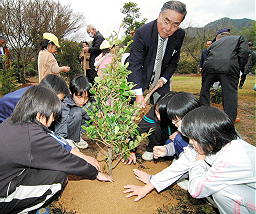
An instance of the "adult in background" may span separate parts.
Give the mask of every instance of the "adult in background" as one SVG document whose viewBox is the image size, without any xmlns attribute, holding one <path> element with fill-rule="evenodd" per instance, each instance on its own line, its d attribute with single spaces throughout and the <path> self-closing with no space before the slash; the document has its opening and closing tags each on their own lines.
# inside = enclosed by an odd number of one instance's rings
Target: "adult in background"
<svg viewBox="0 0 256 214">
<path fill-rule="evenodd" d="M 200 61 L 199 67 L 201 73 L 202 71 L 203 65 L 208 55 L 208 48 L 211 46 L 212 42 L 211 40 L 207 40 L 205 45 L 205 49 L 202 51 Z"/>
<path fill-rule="evenodd" d="M 246 65 L 248 58 L 249 51 L 247 43 L 242 36 L 230 36 L 230 29 L 225 28 L 218 31 L 216 36 L 216 40 L 208 49 L 208 56 L 203 66 L 202 85 L 200 95 L 200 103 L 203 105 L 210 105 L 210 88 L 213 83 L 219 80 L 222 88 L 222 97 L 224 110 L 231 120 L 233 122 L 235 122 L 237 114 L 238 96 L 237 91 L 240 74 L 240 70 L 243 73 L 245 65 Z"/>
<path fill-rule="evenodd" d="M 88 70 L 87 71 L 87 75 L 89 82 L 93 84 L 94 82 L 94 80 L 97 75 L 94 64 L 95 63 L 95 59 L 101 52 L 100 46 L 105 39 L 104 38 L 100 32 L 92 25 L 88 25 L 87 28 L 87 32 L 90 37 L 93 38 L 92 44 L 91 47 L 84 47 L 83 49 L 85 53 L 90 53 L 90 57 L 89 62 L 90 69 Z"/>
<path fill-rule="evenodd" d="M 1 34 L 0 35 L 0 69 L 4 69 L 9 66 L 10 62 L 10 53 L 9 49 L 8 49 L 6 44 L 7 42 L 5 37 Z"/>
<path fill-rule="evenodd" d="M 41 49 L 38 56 L 38 63 L 39 83 L 43 78 L 49 74 L 54 74 L 58 75 L 61 72 L 66 72 L 70 71 L 70 67 L 66 66 L 59 67 L 58 63 L 53 54 L 57 51 L 57 47 L 60 47 L 58 40 L 58 39 L 54 34 L 50 33 L 44 33 L 43 36 L 43 40 L 41 43 Z"/>
<path fill-rule="evenodd" d="M 249 55 L 248 60 L 245 66 L 244 72 L 242 73 L 240 82 L 239 87 L 241 90 L 243 86 L 246 79 L 246 75 L 250 73 L 251 71 L 253 74 L 253 67 L 256 63 L 256 53 L 252 50 L 253 46 L 253 43 L 252 42 L 248 42 L 249 51 Z"/>
<path fill-rule="evenodd" d="M 90 69 L 89 62 L 90 57 L 90 53 L 84 51 L 85 46 L 86 47 L 89 47 L 89 43 L 86 41 L 82 41 L 82 50 L 79 56 L 80 62 L 81 62 L 81 66 L 84 72 L 85 77 L 86 75 L 86 71 Z"/>
<path fill-rule="evenodd" d="M 134 90 L 136 97 L 136 102 L 141 104 L 143 108 L 145 105 L 145 101 L 142 93 L 147 89 L 152 89 L 155 85 L 159 84 L 160 88 L 153 93 L 154 102 L 162 95 L 170 91 L 170 80 L 177 67 L 180 56 L 180 51 L 185 35 L 185 31 L 179 27 L 187 13 L 185 4 L 178 1 L 167 1 L 163 6 L 157 19 L 140 27 L 136 32 L 134 38 L 134 42 L 132 43 L 131 52 L 128 60 L 129 64 L 128 69 L 132 71 L 132 72 L 127 79 L 135 84 Z"/>
</svg>

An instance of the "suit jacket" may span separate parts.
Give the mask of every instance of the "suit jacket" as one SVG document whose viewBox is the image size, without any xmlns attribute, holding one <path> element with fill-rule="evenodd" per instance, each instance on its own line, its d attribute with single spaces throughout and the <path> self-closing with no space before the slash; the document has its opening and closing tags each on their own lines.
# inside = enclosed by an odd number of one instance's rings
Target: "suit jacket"
<svg viewBox="0 0 256 214">
<path fill-rule="evenodd" d="M 127 80 L 136 84 L 134 89 L 141 88 L 144 90 L 143 91 L 149 87 L 150 82 L 154 67 L 157 50 L 158 38 L 157 21 L 155 20 L 151 22 L 144 25 L 137 30 L 134 37 L 134 42 L 132 43 L 131 52 L 128 60 L 129 64 L 128 69 L 132 71 Z M 161 89 L 165 91 L 169 91 L 169 80 L 175 71 L 176 70 L 180 55 L 180 51 L 184 38 L 186 32 L 182 29 L 178 29 L 175 33 L 168 38 L 168 40 L 164 56 L 163 58 L 160 77 L 164 77 L 168 81 Z"/>
<path fill-rule="evenodd" d="M 98 30 L 97 32 L 92 43 L 92 45 L 89 49 L 90 55 L 89 65 L 91 69 L 95 69 L 94 62 L 95 62 L 95 58 L 101 53 L 100 47 L 101 43 L 105 40 L 101 33 Z"/>
<path fill-rule="evenodd" d="M 244 72 L 243 71 L 248 59 L 249 49 L 247 43 L 242 36 L 226 36 L 213 43 L 208 49 L 209 54 L 208 55 L 206 60 L 203 66 L 203 70 L 207 73 L 227 74 L 231 74 L 234 76 L 239 77 L 240 71 Z"/>
</svg>

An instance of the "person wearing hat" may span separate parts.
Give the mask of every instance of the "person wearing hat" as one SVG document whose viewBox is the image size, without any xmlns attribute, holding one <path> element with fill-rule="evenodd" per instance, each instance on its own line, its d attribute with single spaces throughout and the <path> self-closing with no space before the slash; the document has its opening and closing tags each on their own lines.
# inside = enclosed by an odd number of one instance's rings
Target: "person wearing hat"
<svg viewBox="0 0 256 214">
<path fill-rule="evenodd" d="M 240 70 L 243 73 L 245 65 L 246 65 L 248 58 L 249 51 L 247 43 L 242 36 L 236 36 L 230 35 L 230 29 L 225 28 L 218 31 L 215 38 L 213 43 L 208 49 L 208 55 L 202 69 L 202 83 L 200 95 L 200 101 L 201 105 L 210 105 L 210 88 L 214 82 L 219 81 L 222 88 L 222 93 L 223 107 L 225 112 L 229 117 L 232 122 L 236 121 L 238 101 L 238 93 L 237 93 L 240 74 Z"/>
<path fill-rule="evenodd" d="M 112 53 L 111 52 L 112 47 L 108 41 L 106 40 L 104 40 L 100 46 L 100 50 L 103 52 L 100 55 L 96 57 L 94 65 L 96 69 L 98 76 L 102 78 L 103 76 L 103 69 L 107 67 L 107 65 L 111 64 L 113 57 Z"/>
<path fill-rule="evenodd" d="M 39 83 L 46 75 L 50 74 L 54 74 L 58 75 L 61 72 L 68 72 L 70 69 L 70 67 L 66 66 L 59 67 L 58 63 L 53 54 L 57 51 L 57 47 L 60 47 L 58 40 L 58 39 L 54 34 L 50 33 L 44 33 L 43 36 L 43 40 L 41 43 L 41 49 L 38 56 L 38 67 L 39 79 Z"/>
</svg>

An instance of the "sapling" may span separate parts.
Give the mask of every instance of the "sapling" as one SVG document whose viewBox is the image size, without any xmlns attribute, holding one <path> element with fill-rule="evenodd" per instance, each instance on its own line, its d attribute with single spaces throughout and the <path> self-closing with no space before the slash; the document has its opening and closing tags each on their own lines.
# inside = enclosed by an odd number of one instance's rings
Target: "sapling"
<svg viewBox="0 0 256 214">
<path fill-rule="evenodd" d="M 103 78 L 97 77 L 95 79 L 95 83 L 90 91 L 94 95 L 95 102 L 92 107 L 88 112 L 91 119 L 88 123 L 88 127 L 83 127 L 86 131 L 88 137 L 93 140 L 100 148 L 106 158 L 104 159 L 107 161 L 108 173 L 112 175 L 112 169 L 119 163 L 122 158 L 128 158 L 131 150 L 137 147 L 143 139 L 147 137 L 147 133 L 140 134 L 138 130 L 138 126 L 134 119 L 137 115 L 134 114 L 140 113 L 135 105 L 131 104 L 131 99 L 135 96 L 132 90 L 134 84 L 127 81 L 127 78 L 130 73 L 127 69 L 128 64 L 124 65 L 121 62 L 121 58 L 126 48 L 119 48 L 115 47 L 114 51 L 112 50 L 113 57 L 112 61 L 103 71 Z"/>
</svg>

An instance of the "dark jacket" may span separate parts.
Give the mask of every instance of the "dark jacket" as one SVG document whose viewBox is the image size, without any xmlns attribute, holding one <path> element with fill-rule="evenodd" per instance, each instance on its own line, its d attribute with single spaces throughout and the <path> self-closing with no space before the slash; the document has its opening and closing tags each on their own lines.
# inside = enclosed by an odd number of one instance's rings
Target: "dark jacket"
<svg viewBox="0 0 256 214">
<path fill-rule="evenodd" d="M 101 53 L 100 47 L 101 43 L 105 40 L 101 33 L 98 30 L 95 36 L 94 37 L 94 41 L 93 39 L 92 45 L 89 49 L 90 54 L 89 65 L 91 69 L 95 69 L 94 62 L 95 62 L 95 58 Z"/>
<path fill-rule="evenodd" d="M 144 25 L 136 31 L 134 38 L 134 42 L 132 43 L 131 52 L 128 60 L 129 64 L 128 69 L 132 71 L 128 78 L 128 80 L 136 84 L 135 88 L 141 88 L 144 90 L 148 88 L 150 82 L 154 67 L 157 50 L 158 40 L 157 20 L 151 22 Z M 178 29 L 174 34 L 169 37 L 166 48 L 162 63 L 161 73 L 161 77 L 163 77 L 168 81 L 176 70 L 180 55 L 180 49 L 182 45 L 185 34 L 185 31 L 182 29 Z M 164 85 L 169 85 L 168 83 Z"/>
<path fill-rule="evenodd" d="M 29 87 L 22 88 L 12 92 L 5 95 L 1 98 L 0 99 L 0 123 L 1 123 L 6 119 L 12 114 L 15 107 L 18 102 L 22 96 L 31 86 L 27 86 Z"/>
<path fill-rule="evenodd" d="M 14 191 L 19 184 L 19 182 L 23 178 L 18 176 L 24 169 L 31 168 L 52 170 L 59 171 L 69 174 L 80 176 L 89 179 L 95 179 L 98 173 L 96 168 L 82 159 L 66 151 L 54 138 L 50 136 L 42 126 L 35 123 L 27 123 L 22 125 L 18 124 L 13 124 L 9 118 L 0 125 L 0 197 L 6 197 Z"/>
<path fill-rule="evenodd" d="M 247 74 L 253 71 L 253 68 L 256 63 L 256 53 L 252 50 L 250 50 L 249 53 L 249 55 L 247 63 L 246 62 L 244 73 Z"/>
<path fill-rule="evenodd" d="M 203 68 L 203 65 L 206 59 L 207 59 L 208 53 L 208 49 L 204 49 L 201 54 L 200 62 L 199 67 L 202 68 Z"/>
<path fill-rule="evenodd" d="M 165 141 L 170 138 L 169 137 L 172 133 L 176 131 L 176 127 L 172 124 L 164 126 L 161 125 L 161 121 L 159 121 L 155 115 L 155 112 L 154 107 L 151 107 L 150 111 L 143 117 L 139 124 L 139 129 L 140 133 L 144 133 L 149 131 L 151 127 L 153 130 L 152 134 L 148 137 L 148 138 L 150 145 L 164 145 Z"/>
<path fill-rule="evenodd" d="M 75 140 L 76 142 L 80 141 L 80 137 L 79 139 L 72 139 L 71 135 L 69 137 L 70 129 L 69 125 L 71 122 L 78 125 L 76 129 L 78 130 L 71 130 L 72 132 L 76 132 L 80 133 L 81 129 L 81 125 L 86 125 L 86 121 L 90 120 L 90 118 L 84 108 L 77 106 L 70 95 L 67 95 L 61 104 L 61 115 L 55 123 L 53 129 L 55 134 L 64 138 Z M 80 120 L 78 121 L 73 121 L 75 120 Z M 80 136 L 80 135 L 81 134 L 77 135 Z"/>
<path fill-rule="evenodd" d="M 244 66 L 246 65 L 249 51 L 247 43 L 242 36 L 226 36 L 215 42 L 208 48 L 208 56 L 203 66 L 203 70 L 207 73 L 230 74 L 237 76 L 239 76 L 240 72 L 240 71 L 244 72 Z"/>
</svg>

